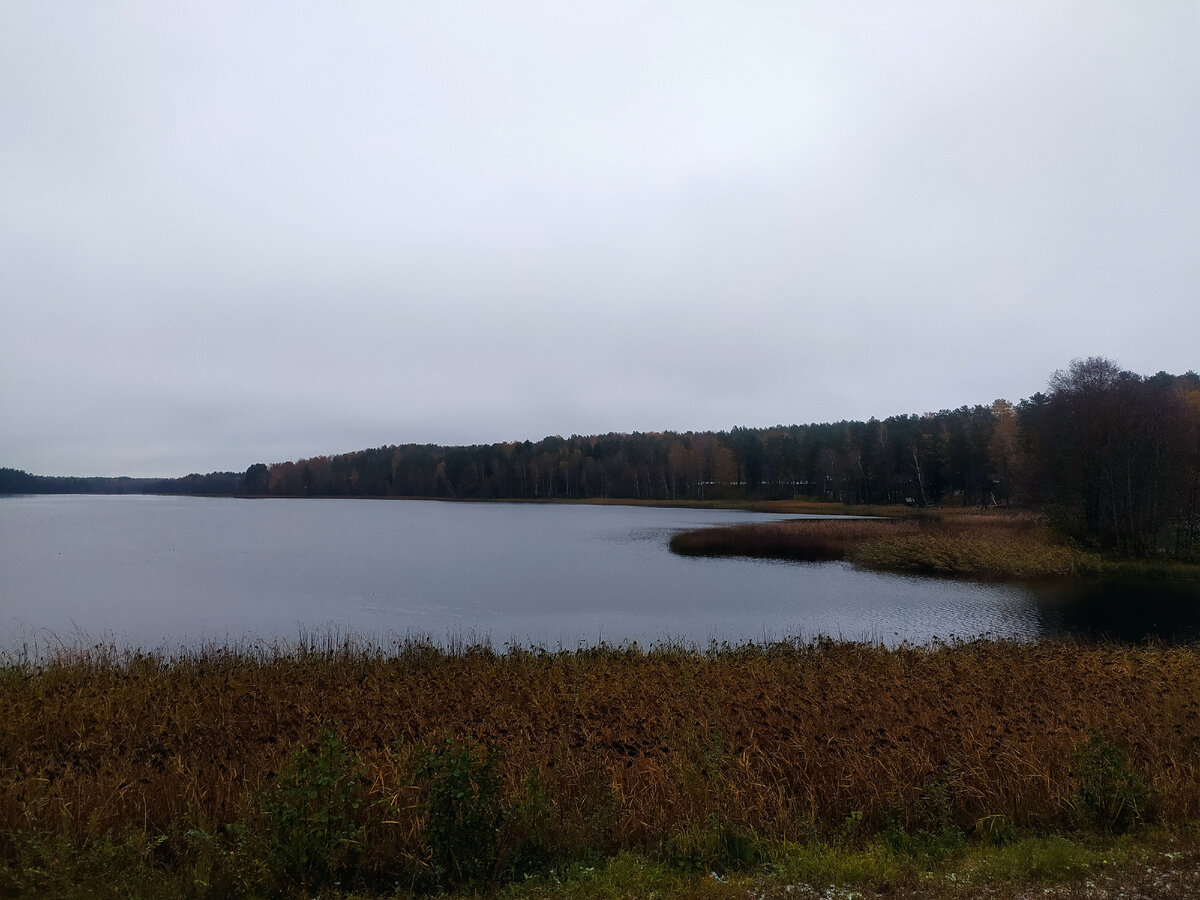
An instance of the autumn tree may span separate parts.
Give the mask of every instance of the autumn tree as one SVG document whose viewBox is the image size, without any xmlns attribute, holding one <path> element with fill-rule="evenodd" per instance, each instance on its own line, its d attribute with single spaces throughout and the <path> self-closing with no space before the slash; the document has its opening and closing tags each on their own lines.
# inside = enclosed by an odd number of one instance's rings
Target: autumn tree
<svg viewBox="0 0 1200 900">
<path fill-rule="evenodd" d="M 247 468 L 243 482 L 243 492 L 252 495 L 264 495 L 269 491 L 270 473 L 266 464 L 256 463 Z"/>
<path fill-rule="evenodd" d="M 1121 369 L 1112 361 L 1098 357 L 1075 361 L 1052 376 L 1047 396 L 1036 395 L 1021 408 L 1021 430 L 1030 453 L 1037 498 L 1047 505 L 1070 534 L 1089 545 L 1143 556 L 1159 549 L 1170 526 L 1188 505 L 1189 409 L 1182 381 L 1164 373 L 1148 378 Z"/>
</svg>

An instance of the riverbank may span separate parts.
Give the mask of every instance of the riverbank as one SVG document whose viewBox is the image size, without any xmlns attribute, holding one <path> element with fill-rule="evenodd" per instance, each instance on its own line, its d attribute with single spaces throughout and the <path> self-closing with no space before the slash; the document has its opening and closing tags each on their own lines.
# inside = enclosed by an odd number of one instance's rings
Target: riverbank
<svg viewBox="0 0 1200 900">
<path fill-rule="evenodd" d="M 943 872 L 947 891 L 965 874 L 980 884 L 1029 884 L 1028 860 L 1043 859 L 1039 884 L 1104 873 L 1110 855 L 1139 860 L 1171 840 L 1190 841 L 1200 810 L 1200 658 L 1193 648 L 987 643 L 893 649 L 828 641 L 696 650 L 603 647 L 575 652 L 444 650 L 413 643 L 384 649 L 328 641 L 299 647 L 208 648 L 172 658 L 103 647 L 71 648 L 43 661 L 8 660 L 0 670 L 0 862 L 0 895 L 53 895 L 55 872 L 117 885 L 136 879 L 165 886 L 139 895 L 312 894 L 352 889 L 366 896 L 503 887 L 515 896 L 638 896 L 642 887 L 687 896 L 761 896 L 788 885 L 922 888 L 926 872 Z M 1124 846 L 1112 835 L 1158 822 L 1169 830 Z"/>
<path fill-rule="evenodd" d="M 1058 578 L 1094 575 L 1200 580 L 1200 566 L 1168 559 L 1131 559 L 1111 558 L 1079 549 L 1058 539 L 1040 515 L 1002 510 L 931 510 L 897 517 L 892 509 L 892 517 L 869 520 L 806 520 L 717 527 L 679 533 L 671 538 L 670 547 L 676 554 L 698 556 L 742 556 L 799 560 L 847 560 L 865 568 L 902 573 L 988 580 Z"/>
</svg>

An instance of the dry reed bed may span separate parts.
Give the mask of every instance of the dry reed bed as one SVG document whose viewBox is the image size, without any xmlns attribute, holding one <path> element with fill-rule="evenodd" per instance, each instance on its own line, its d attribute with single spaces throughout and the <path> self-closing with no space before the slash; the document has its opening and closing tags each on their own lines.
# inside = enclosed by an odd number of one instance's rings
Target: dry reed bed
<svg viewBox="0 0 1200 900">
<path fill-rule="evenodd" d="M 714 527 L 679 533 L 672 538 L 670 544 L 672 551 L 685 555 L 735 555 L 817 561 L 842 559 L 864 542 L 916 534 L 920 528 L 915 520 L 867 519 L 808 519 L 765 523 Z"/>
<path fill-rule="evenodd" d="M 922 513 L 902 519 L 844 520 L 801 520 L 711 528 L 677 534 L 671 540 L 671 550 L 684 555 L 731 555 L 813 561 L 846 559 L 867 568 L 913 573 L 990 579 L 1064 577 L 1095 570 L 1099 563 L 1093 556 L 1056 542 L 1039 518 L 1031 514 L 1003 511 L 953 510 Z"/>
<path fill-rule="evenodd" d="M 411 784 L 415 745 L 455 738 L 499 747 L 503 791 L 516 797 L 529 773 L 538 773 L 555 817 L 554 832 L 564 848 L 648 846 L 688 824 L 713 816 L 740 823 L 765 836 L 796 839 L 816 829 L 829 833 L 855 811 L 869 824 L 910 813 L 934 784 L 950 797 L 954 816 L 965 828 L 987 815 L 1003 815 L 1016 825 L 1057 827 L 1068 820 L 1073 752 L 1093 727 L 1127 750 L 1133 768 L 1154 785 L 1162 817 L 1173 822 L 1200 819 L 1200 657 L 1194 649 L 994 643 L 895 649 L 829 642 L 709 653 L 606 648 L 572 653 L 441 651 L 410 646 L 391 657 L 359 650 L 254 654 L 210 652 L 169 662 L 151 655 L 93 655 L 36 666 L 7 665 L 0 672 L 0 833 L 65 830 L 77 838 L 124 825 L 163 833 L 183 821 L 214 827 L 239 819 L 297 745 L 310 745 L 330 728 L 359 756 L 368 774 L 371 800 L 391 800 L 375 817 L 396 848 L 409 844 L 419 830 Z"/>
</svg>

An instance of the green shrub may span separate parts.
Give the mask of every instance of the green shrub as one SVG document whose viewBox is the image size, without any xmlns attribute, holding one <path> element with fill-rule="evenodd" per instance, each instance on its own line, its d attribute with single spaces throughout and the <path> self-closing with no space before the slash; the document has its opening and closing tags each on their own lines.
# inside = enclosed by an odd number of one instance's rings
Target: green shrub
<svg viewBox="0 0 1200 900">
<path fill-rule="evenodd" d="M 265 840 L 264 835 L 252 834 L 244 823 L 234 822 L 210 831 L 199 827 L 188 829 L 183 835 L 184 856 L 179 867 L 185 871 L 190 879 L 194 893 L 199 896 L 224 897 L 244 896 L 253 892 L 254 888 L 269 881 L 261 848 Z"/>
<path fill-rule="evenodd" d="M 502 856 L 508 861 L 505 866 L 508 876 L 518 878 L 528 877 L 549 868 L 556 857 L 555 841 L 553 836 L 555 811 L 547 789 L 539 773 L 535 769 L 524 778 L 521 795 L 504 817 L 503 825 Z"/>
<path fill-rule="evenodd" d="M 362 826 L 356 822 L 356 813 L 362 803 L 364 775 L 358 759 L 349 752 L 333 732 L 327 732 L 314 748 L 298 748 L 272 785 L 260 794 L 259 803 L 264 819 L 271 870 L 289 881 L 306 888 L 326 886 L 335 883 L 352 869 L 362 846 Z"/>
<path fill-rule="evenodd" d="M 881 835 L 885 844 L 894 852 L 911 856 L 926 857 L 936 860 L 944 858 L 961 849 L 965 842 L 965 834 L 955 820 L 952 791 L 947 776 L 929 780 L 920 796 L 907 805 L 896 804 L 888 817 L 888 823 Z"/>
<path fill-rule="evenodd" d="M 493 748 L 484 749 L 472 742 L 460 743 L 449 739 L 436 750 L 421 748 L 415 776 L 425 789 L 425 797 L 423 834 L 431 849 L 440 880 L 449 886 L 470 882 L 495 873 L 499 837 L 504 815 L 499 800 L 496 767 L 500 754 Z"/>
<path fill-rule="evenodd" d="M 1110 833 L 1122 833 L 1147 819 L 1152 793 L 1144 781 L 1133 769 L 1124 751 L 1098 730 L 1090 730 L 1086 741 L 1076 751 L 1074 776 L 1079 786 L 1073 802 L 1074 810 L 1083 823 Z"/>
</svg>

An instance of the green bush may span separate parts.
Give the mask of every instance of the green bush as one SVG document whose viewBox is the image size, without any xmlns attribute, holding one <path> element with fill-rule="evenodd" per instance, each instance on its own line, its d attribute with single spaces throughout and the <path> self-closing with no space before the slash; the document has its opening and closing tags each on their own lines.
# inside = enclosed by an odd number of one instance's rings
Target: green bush
<svg viewBox="0 0 1200 900">
<path fill-rule="evenodd" d="M 884 842 L 893 852 L 936 860 L 942 859 L 961 849 L 965 842 L 965 835 L 955 819 L 952 790 L 947 776 L 930 779 L 917 799 L 907 805 L 896 804 L 887 818 L 888 824 L 880 835 Z"/>
<path fill-rule="evenodd" d="M 1079 786 L 1073 802 L 1074 810 L 1083 823 L 1107 832 L 1119 834 L 1148 819 L 1152 792 L 1144 781 L 1133 769 L 1124 751 L 1098 730 L 1090 730 L 1086 741 L 1076 751 L 1074 776 Z"/>
<path fill-rule="evenodd" d="M 176 865 L 187 873 L 195 896 L 232 897 L 250 895 L 255 888 L 269 881 L 262 849 L 265 839 L 262 834 L 252 834 L 243 822 L 234 822 L 210 831 L 202 827 L 189 828 L 182 836 L 183 855 Z"/>
<path fill-rule="evenodd" d="M 517 878 L 528 877 L 548 869 L 556 858 L 554 837 L 555 811 L 548 792 L 538 772 L 534 770 L 525 777 L 520 795 L 504 817 L 501 855 L 507 860 L 505 868 L 508 877 Z"/>
<path fill-rule="evenodd" d="M 423 834 L 430 847 L 440 881 L 451 886 L 473 881 L 495 873 L 500 832 L 505 817 L 499 801 L 496 765 L 501 755 L 492 748 L 484 749 L 472 742 L 460 743 L 449 739 L 436 750 L 421 748 L 415 776 L 425 789 L 424 821 Z"/>
<path fill-rule="evenodd" d="M 358 759 L 350 753 L 333 732 L 327 732 L 314 748 L 298 748 L 273 784 L 260 794 L 259 805 L 265 821 L 266 837 L 272 871 L 299 886 L 309 888 L 335 884 L 352 869 L 362 847 L 362 827 L 355 819 L 363 798 L 363 772 Z"/>
</svg>

